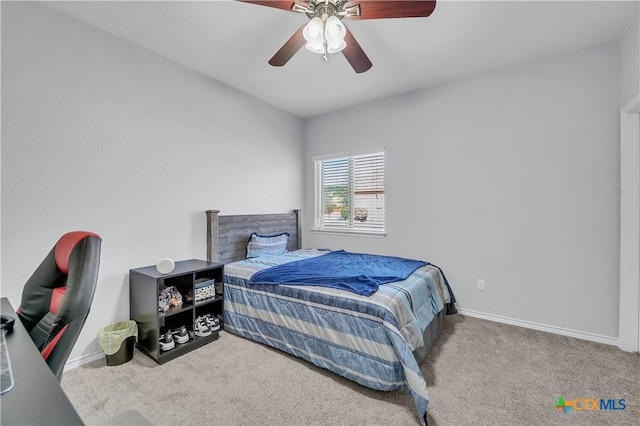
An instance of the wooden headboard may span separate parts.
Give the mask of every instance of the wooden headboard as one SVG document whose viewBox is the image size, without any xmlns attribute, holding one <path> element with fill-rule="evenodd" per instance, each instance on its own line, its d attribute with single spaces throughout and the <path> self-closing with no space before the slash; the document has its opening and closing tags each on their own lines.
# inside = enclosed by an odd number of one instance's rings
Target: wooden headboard
<svg viewBox="0 0 640 426">
<path fill-rule="evenodd" d="M 219 215 L 220 210 L 209 210 L 205 213 L 207 217 L 207 261 L 225 264 L 231 262 L 244 259 L 246 255 L 246 248 L 249 237 L 254 232 L 263 235 L 270 235 L 285 232 L 290 233 L 287 250 L 298 250 L 301 246 L 301 224 L 299 218 L 301 211 L 297 209 L 285 214 L 241 215 L 233 215 L 223 216 Z"/>
</svg>

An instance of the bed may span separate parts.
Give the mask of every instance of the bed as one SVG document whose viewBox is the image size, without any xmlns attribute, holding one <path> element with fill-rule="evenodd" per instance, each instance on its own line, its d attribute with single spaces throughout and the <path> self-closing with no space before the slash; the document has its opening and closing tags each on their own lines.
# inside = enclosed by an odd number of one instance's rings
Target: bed
<svg viewBox="0 0 640 426">
<path fill-rule="evenodd" d="M 215 209 L 207 212 L 207 260 L 225 264 L 224 275 L 224 330 L 287 352 L 369 388 L 384 391 L 403 389 L 412 397 L 421 423 L 425 424 L 428 401 L 427 386 L 419 366 L 439 334 L 446 313 L 455 313 L 455 298 L 441 269 L 429 263 L 421 264 L 404 279 L 377 286 L 367 294 L 339 286 L 276 284 L 266 278 L 255 280 L 279 269 L 291 270 L 306 265 L 328 261 L 330 256 L 351 256 L 342 252 L 300 248 L 300 233 L 299 211 L 283 214 L 221 216 Z M 248 237 L 253 233 L 271 235 L 288 232 L 286 253 L 246 258 Z"/>
</svg>

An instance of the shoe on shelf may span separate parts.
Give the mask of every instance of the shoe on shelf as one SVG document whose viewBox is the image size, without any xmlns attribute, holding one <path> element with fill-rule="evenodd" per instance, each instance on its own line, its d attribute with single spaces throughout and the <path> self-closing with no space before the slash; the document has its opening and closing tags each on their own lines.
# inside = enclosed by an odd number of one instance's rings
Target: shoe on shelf
<svg viewBox="0 0 640 426">
<path fill-rule="evenodd" d="M 176 329 L 171 331 L 172 336 L 176 343 L 181 344 L 185 343 L 189 341 L 189 335 L 185 326 L 183 325 Z"/>
<path fill-rule="evenodd" d="M 175 346 L 175 344 L 171 331 L 166 332 L 160 336 L 159 341 L 161 351 L 167 351 L 173 349 Z"/>
<path fill-rule="evenodd" d="M 218 331 L 220 328 L 220 322 L 217 317 L 214 316 L 210 314 L 208 314 L 204 315 L 206 323 L 212 331 Z"/>
<path fill-rule="evenodd" d="M 209 328 L 204 317 L 200 316 L 198 318 L 197 316 L 194 326 L 194 331 L 196 336 L 201 337 L 205 337 L 210 336 L 212 332 L 210 327 Z"/>
</svg>

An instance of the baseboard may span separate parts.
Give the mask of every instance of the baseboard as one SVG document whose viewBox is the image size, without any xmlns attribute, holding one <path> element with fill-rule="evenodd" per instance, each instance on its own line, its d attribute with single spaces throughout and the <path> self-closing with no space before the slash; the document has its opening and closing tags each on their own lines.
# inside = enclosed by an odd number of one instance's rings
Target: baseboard
<svg viewBox="0 0 640 426">
<path fill-rule="evenodd" d="M 96 352 L 88 354 L 69 360 L 65 364 L 64 371 L 72 370 L 82 365 L 99 359 L 105 356 L 103 352 L 99 351 L 101 352 Z"/>
<path fill-rule="evenodd" d="M 619 339 L 597 334 L 569 329 L 561 327 L 551 326 L 534 322 L 526 321 L 498 315 L 484 313 L 457 307 L 458 312 L 463 315 L 487 320 L 527 328 L 550 333 L 571 337 L 594 342 L 615 346 L 619 346 Z"/>
</svg>

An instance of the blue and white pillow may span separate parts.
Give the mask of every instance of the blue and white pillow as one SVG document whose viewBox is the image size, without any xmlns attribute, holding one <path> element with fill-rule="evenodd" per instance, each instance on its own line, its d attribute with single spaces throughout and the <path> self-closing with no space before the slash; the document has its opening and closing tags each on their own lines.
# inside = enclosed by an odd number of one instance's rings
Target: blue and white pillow
<svg viewBox="0 0 640 426">
<path fill-rule="evenodd" d="M 251 234 L 247 246 L 247 259 L 267 255 L 279 255 L 284 254 L 287 250 L 287 246 L 288 238 L 290 234 L 286 232 L 279 234 L 266 236 L 255 233 Z"/>
</svg>

